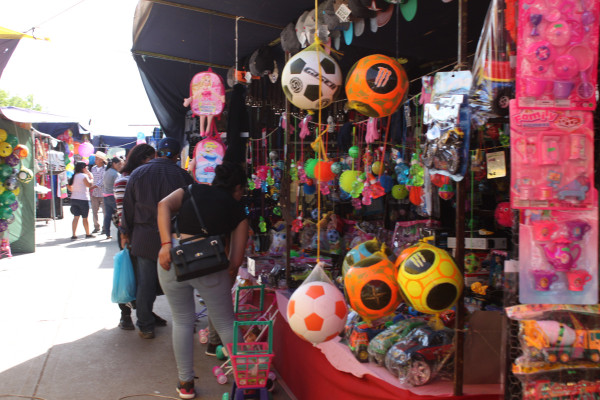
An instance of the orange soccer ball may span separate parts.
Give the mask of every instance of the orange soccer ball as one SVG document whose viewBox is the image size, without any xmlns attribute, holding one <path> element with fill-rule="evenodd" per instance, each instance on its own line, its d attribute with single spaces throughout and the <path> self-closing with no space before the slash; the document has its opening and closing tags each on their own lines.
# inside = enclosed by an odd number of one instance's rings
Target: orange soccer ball
<svg viewBox="0 0 600 400">
<path fill-rule="evenodd" d="M 409 84 L 405 70 L 395 59 L 381 54 L 375 54 L 363 58 L 356 62 L 349 72 L 345 86 L 349 107 L 367 116 L 376 118 L 388 116 L 394 113 L 403 102 L 407 93 Z"/>
</svg>

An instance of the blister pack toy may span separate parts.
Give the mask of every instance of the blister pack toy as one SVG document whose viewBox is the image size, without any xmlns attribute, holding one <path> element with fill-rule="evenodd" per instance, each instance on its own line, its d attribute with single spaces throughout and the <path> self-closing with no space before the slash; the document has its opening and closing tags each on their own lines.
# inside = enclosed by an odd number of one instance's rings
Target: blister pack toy
<svg viewBox="0 0 600 400">
<path fill-rule="evenodd" d="M 590 209 L 593 205 L 593 116 L 591 112 L 582 111 L 518 108 L 514 99 L 511 103 L 511 139 L 511 208 L 524 209 L 530 208 L 541 209 Z"/>
<path fill-rule="evenodd" d="M 523 305 L 506 308 L 508 318 L 519 321 L 519 339 L 523 353 L 515 361 L 512 368 L 514 374 L 524 382 L 534 379 L 543 378 L 556 381 L 564 381 L 565 377 L 564 372 L 569 371 L 568 377 L 576 377 L 577 372 L 600 368 L 600 322 L 598 305 L 579 306 L 575 305 Z M 552 395 L 559 395 L 556 391 Z"/>
<path fill-rule="evenodd" d="M 517 62 L 517 99 L 520 107 L 592 110 L 596 107 L 595 88 L 597 79 L 598 51 L 598 23 L 600 3 L 596 0 L 528 0 L 519 2 L 519 28 Z"/>
<path fill-rule="evenodd" d="M 520 227 L 519 233 L 520 239 L 519 253 L 520 267 L 519 282 L 520 301 L 524 304 L 597 304 L 598 297 L 598 208 L 588 211 L 564 211 L 552 210 L 525 221 Z"/>
<path fill-rule="evenodd" d="M 423 163 L 429 170 L 431 174 L 439 174 L 447 176 L 458 182 L 463 179 L 466 172 L 469 148 L 471 120 L 471 110 L 467 105 L 465 100 L 468 96 L 472 82 L 472 74 L 468 71 L 457 71 L 453 72 L 440 72 L 435 75 L 431 103 L 425 103 L 423 122 L 428 127 L 423 150 Z"/>
</svg>

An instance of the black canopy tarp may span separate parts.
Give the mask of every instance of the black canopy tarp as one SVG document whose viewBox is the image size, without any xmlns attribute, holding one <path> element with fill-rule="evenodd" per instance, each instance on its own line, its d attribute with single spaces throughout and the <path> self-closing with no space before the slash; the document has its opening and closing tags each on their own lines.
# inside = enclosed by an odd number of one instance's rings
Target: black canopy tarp
<svg viewBox="0 0 600 400">
<path fill-rule="evenodd" d="M 96 135 L 92 141 L 92 143 L 95 148 L 99 148 L 118 147 L 126 149 L 130 149 L 135 146 L 137 141 L 137 137 L 125 137 L 105 135 Z"/>
<path fill-rule="evenodd" d="M 241 0 L 139 0 L 133 26 L 133 43 L 132 52 L 139 69 L 143 83 L 158 120 L 167 136 L 182 140 L 187 109 L 183 105 L 183 99 L 189 96 L 189 83 L 194 75 L 211 67 L 213 71 L 225 77 L 228 68 L 235 65 L 236 16 L 244 16 L 238 23 L 238 60 L 250 56 L 253 51 L 264 45 L 272 44 L 275 51 L 279 52 L 280 63 L 283 58 L 281 47 L 277 42 L 282 29 L 290 22 L 295 22 L 303 11 L 314 9 L 314 0 L 261 0 L 257 1 Z M 344 73 L 360 58 L 368 54 L 381 53 L 408 59 L 405 67 L 411 80 L 456 60 L 458 33 L 458 1 L 447 3 L 438 0 L 419 0 L 416 17 L 409 23 L 396 11 L 390 22 L 374 33 L 369 30 L 367 21 L 365 32 L 359 37 L 355 37 L 350 47 L 342 43 L 340 50 L 344 53 L 340 65 Z M 468 2 L 468 33 L 470 54 L 474 52 L 490 0 L 478 0 Z"/>
</svg>

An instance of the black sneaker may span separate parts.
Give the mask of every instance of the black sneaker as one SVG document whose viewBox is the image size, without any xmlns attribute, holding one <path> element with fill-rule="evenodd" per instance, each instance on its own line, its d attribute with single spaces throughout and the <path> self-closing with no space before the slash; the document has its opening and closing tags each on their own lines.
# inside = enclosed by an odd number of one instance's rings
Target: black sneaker
<svg viewBox="0 0 600 400">
<path fill-rule="evenodd" d="M 132 320 L 130 316 L 122 316 L 120 320 L 119 327 L 120 328 L 124 330 L 134 330 L 135 328 L 133 324 Z"/>
<path fill-rule="evenodd" d="M 153 315 L 155 319 L 155 325 L 159 327 L 163 327 L 167 325 L 167 321 L 156 314 L 154 312 Z"/>
<path fill-rule="evenodd" d="M 208 343 L 205 352 L 206 355 L 216 357 L 216 351 L 218 346 L 223 345 L 220 343 L 216 344 Z"/>
<path fill-rule="evenodd" d="M 93 230 L 92 233 L 93 234 L 98 233 L 101 231 L 99 230 L 101 229 L 97 228 Z"/>
<path fill-rule="evenodd" d="M 183 382 L 179 381 L 177 385 L 176 389 L 181 399 L 193 399 L 195 398 L 195 394 L 194 381 L 187 382 Z"/>
</svg>

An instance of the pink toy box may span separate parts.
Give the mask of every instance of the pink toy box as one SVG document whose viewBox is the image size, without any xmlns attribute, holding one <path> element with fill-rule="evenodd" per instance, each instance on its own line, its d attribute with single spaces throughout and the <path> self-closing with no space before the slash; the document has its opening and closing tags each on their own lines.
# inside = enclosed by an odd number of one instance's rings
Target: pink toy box
<svg viewBox="0 0 600 400">
<path fill-rule="evenodd" d="M 594 110 L 596 106 L 595 90 L 597 79 L 599 21 L 600 2 L 596 0 L 521 0 L 519 4 L 519 22 L 517 66 L 516 95 L 519 107 L 585 110 Z"/>
<path fill-rule="evenodd" d="M 521 304 L 597 304 L 598 300 L 598 207 L 588 211 L 546 211 L 540 214 L 533 214 L 520 225 L 519 236 L 520 285 L 519 290 Z"/>
<path fill-rule="evenodd" d="M 510 105 L 511 147 L 511 207 L 519 209 L 590 209 L 593 205 L 593 156 L 594 152 L 593 135 L 593 116 L 591 112 L 583 111 L 540 109 L 524 109 L 516 106 L 516 101 L 512 100 Z"/>
</svg>

